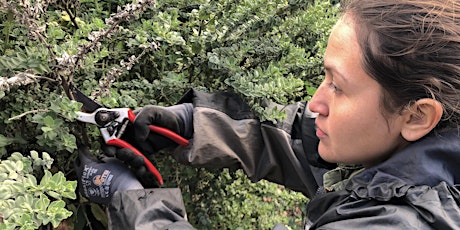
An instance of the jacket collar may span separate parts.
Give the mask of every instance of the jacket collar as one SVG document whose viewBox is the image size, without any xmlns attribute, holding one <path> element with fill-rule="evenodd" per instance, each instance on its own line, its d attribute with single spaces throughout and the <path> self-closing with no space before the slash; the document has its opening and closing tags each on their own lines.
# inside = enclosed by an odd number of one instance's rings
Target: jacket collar
<svg viewBox="0 0 460 230">
<path fill-rule="evenodd" d="M 460 138 L 458 129 L 436 135 L 430 135 L 412 144 L 394 155 L 386 161 L 371 168 L 365 170 L 352 178 L 346 187 L 347 190 L 352 191 L 359 197 L 371 197 L 383 200 L 387 200 L 395 196 L 399 197 L 404 195 L 409 188 L 416 186 L 433 186 L 437 185 L 441 182 L 445 182 L 449 185 L 460 184 L 460 169 L 459 165 L 460 159 Z"/>
</svg>

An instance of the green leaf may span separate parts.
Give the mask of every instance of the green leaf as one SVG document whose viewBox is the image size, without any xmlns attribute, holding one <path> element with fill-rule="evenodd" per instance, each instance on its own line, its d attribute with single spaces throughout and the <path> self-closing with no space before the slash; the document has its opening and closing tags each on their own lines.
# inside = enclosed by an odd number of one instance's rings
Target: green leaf
<svg viewBox="0 0 460 230">
<path fill-rule="evenodd" d="M 8 174 L 4 172 L 0 172 L 0 182 L 3 181 L 8 178 Z"/>
<path fill-rule="evenodd" d="M 0 163 L 2 163 L 0 169 L 0 171 L 9 173 L 16 172 L 18 165 L 20 161 L 15 162 L 10 160 L 5 160 Z"/>
<path fill-rule="evenodd" d="M 39 158 L 38 153 L 38 152 L 33 150 L 31 151 L 30 152 L 30 156 L 31 156 L 33 160 L 35 160 Z"/>
<path fill-rule="evenodd" d="M 8 187 L 3 185 L 3 183 L 0 183 L 1 187 L 0 185 L 0 200 L 7 200 L 11 198 L 15 195 L 17 195 Z"/>
<path fill-rule="evenodd" d="M 45 173 L 40 182 L 40 186 L 47 187 L 51 182 L 52 174 L 48 170 L 44 170 L 44 174 Z"/>
<path fill-rule="evenodd" d="M 43 119 L 43 121 L 44 125 L 45 125 L 49 127 L 54 127 L 55 125 L 55 121 L 52 117 L 48 115 L 49 116 L 45 116 Z"/>
<path fill-rule="evenodd" d="M 97 204 L 91 203 L 91 211 L 95 218 L 100 221 L 105 228 L 107 228 L 108 224 L 107 218 L 107 214 L 105 212 L 101 207 L 101 206 Z"/>
<path fill-rule="evenodd" d="M 62 220 L 67 218 L 71 216 L 72 214 L 73 213 L 65 209 L 65 207 L 66 203 L 62 200 L 58 200 L 51 202 L 51 203 L 48 207 L 48 213 L 52 215 L 53 217 L 50 222 L 51 222 L 54 228 L 58 227 L 59 224 Z"/>
<path fill-rule="evenodd" d="M 65 148 L 68 152 L 72 152 L 77 149 L 76 138 L 74 135 L 70 134 L 64 134 L 60 137 L 62 138 L 62 142 L 65 147 Z"/>
<path fill-rule="evenodd" d="M 57 101 L 55 100 L 60 100 L 56 98 L 52 98 L 54 99 L 49 108 L 52 111 L 57 114 L 59 114 L 61 112 L 61 108 L 59 104 L 55 102 Z"/>
<path fill-rule="evenodd" d="M 61 196 L 67 198 L 72 199 L 76 199 L 76 191 L 75 193 L 77 186 L 77 181 L 67 181 L 64 186 L 65 186 L 65 188 L 62 192 L 61 190 Z"/>
<path fill-rule="evenodd" d="M 42 158 L 44 163 L 43 167 L 44 166 L 48 169 L 50 169 L 52 164 L 54 161 L 54 159 L 50 157 L 50 155 L 46 152 L 42 152 Z"/>
<path fill-rule="evenodd" d="M 34 197 L 30 194 L 24 194 L 24 195 L 17 198 L 16 199 L 16 200 L 19 204 L 20 207 L 28 212 L 32 212 L 33 211 L 33 207 L 31 206 L 35 203 L 34 201 Z"/>
<path fill-rule="evenodd" d="M 32 190 L 36 189 L 37 185 L 37 180 L 35 176 L 31 174 L 27 174 L 23 180 L 24 185 L 28 190 Z"/>
<path fill-rule="evenodd" d="M 60 172 L 55 173 L 52 177 L 51 179 L 52 183 L 59 185 L 64 182 L 66 181 L 65 177 L 63 173 L 59 171 Z"/>
<path fill-rule="evenodd" d="M 65 31 L 60 28 L 57 24 L 58 23 L 48 23 L 47 30 L 47 35 L 48 35 L 50 39 L 63 39 L 65 36 Z"/>
<path fill-rule="evenodd" d="M 39 210 L 37 211 L 46 211 L 48 207 L 48 206 L 50 203 L 50 199 L 47 199 L 49 198 L 42 194 L 38 197 L 40 198 L 36 201 L 35 208 Z M 48 223 L 43 223 L 46 224 Z"/>
<path fill-rule="evenodd" d="M 43 127 L 41 128 L 43 132 L 48 133 L 52 132 L 54 129 L 50 127 Z"/>
<path fill-rule="evenodd" d="M 52 197 L 56 199 L 61 199 L 62 197 L 60 193 L 53 191 L 48 191 L 45 193 Z"/>
<path fill-rule="evenodd" d="M 11 138 L 5 137 L 4 135 L 0 134 L 0 147 L 4 147 L 10 145 L 12 142 L 13 144 L 13 139 Z"/>
</svg>

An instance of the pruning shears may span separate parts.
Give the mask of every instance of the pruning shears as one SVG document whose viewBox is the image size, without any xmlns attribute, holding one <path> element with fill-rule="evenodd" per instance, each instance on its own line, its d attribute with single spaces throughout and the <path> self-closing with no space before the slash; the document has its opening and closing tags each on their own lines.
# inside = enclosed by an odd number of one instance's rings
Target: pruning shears
<svg viewBox="0 0 460 230">
<path fill-rule="evenodd" d="M 147 168 L 156 178 L 160 186 L 164 184 L 163 179 L 160 173 L 154 165 L 137 149 L 129 143 L 120 138 L 130 122 L 134 122 L 136 115 L 130 108 L 116 108 L 112 109 L 106 108 L 90 98 L 77 89 L 75 89 L 74 94 L 75 99 L 83 104 L 83 108 L 85 112 L 77 112 L 78 114 L 77 120 L 83 122 L 97 125 L 106 144 L 122 148 L 129 148 L 137 155 L 142 157 Z M 149 127 L 151 131 L 164 136 L 174 141 L 180 145 L 185 146 L 189 145 L 189 141 L 176 133 L 168 129 L 154 125 L 150 125 Z"/>
</svg>

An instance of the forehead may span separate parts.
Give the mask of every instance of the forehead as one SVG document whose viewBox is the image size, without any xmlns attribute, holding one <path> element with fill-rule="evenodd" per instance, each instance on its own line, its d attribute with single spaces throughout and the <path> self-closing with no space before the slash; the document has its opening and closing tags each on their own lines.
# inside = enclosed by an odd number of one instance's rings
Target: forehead
<svg viewBox="0 0 460 230">
<path fill-rule="evenodd" d="M 360 63 L 361 57 L 361 50 L 357 40 L 356 33 L 353 21 L 351 17 L 345 15 L 339 20 L 333 28 L 331 34 L 329 38 L 324 60 L 325 67 L 345 68 L 347 65 Z"/>
</svg>

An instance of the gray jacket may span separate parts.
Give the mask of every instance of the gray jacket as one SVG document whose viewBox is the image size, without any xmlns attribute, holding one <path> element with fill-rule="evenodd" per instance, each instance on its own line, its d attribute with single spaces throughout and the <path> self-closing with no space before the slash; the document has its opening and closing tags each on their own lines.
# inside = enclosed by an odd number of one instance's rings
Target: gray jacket
<svg viewBox="0 0 460 230">
<path fill-rule="evenodd" d="M 430 137 L 413 144 L 387 161 L 373 168 L 368 169 L 340 167 L 322 161 L 317 152 L 318 141 L 315 135 L 314 116 L 306 107 L 306 103 L 298 103 L 278 108 L 285 110 L 288 118 L 276 124 L 260 123 L 248 105 L 235 94 L 225 92 L 211 94 L 190 90 L 179 103 L 193 103 L 193 118 L 194 134 L 189 147 L 178 147 L 173 155 L 178 162 L 203 167 L 224 168 L 241 168 L 253 182 L 264 179 L 283 185 L 293 190 L 301 192 L 311 199 L 308 207 L 309 229 L 354 229 L 359 228 L 386 229 L 460 229 L 460 195 L 457 184 L 460 177 L 460 167 L 454 167 L 460 160 L 460 139 L 457 132 L 447 134 L 441 137 Z M 138 229 L 183 229 L 192 228 L 186 221 L 186 217 L 180 193 L 177 189 L 153 190 L 117 192 L 109 208 L 111 226 L 115 229 L 133 228 Z M 323 186 L 323 176 L 331 188 Z"/>
<path fill-rule="evenodd" d="M 460 229 L 460 166 L 460 137 L 457 129 L 438 135 L 428 136 L 397 153 L 386 161 L 374 167 L 366 169 L 352 177 L 345 185 L 343 189 L 330 192 L 322 192 L 309 202 L 307 214 L 311 222 L 311 229 L 444 229 Z"/>
</svg>

